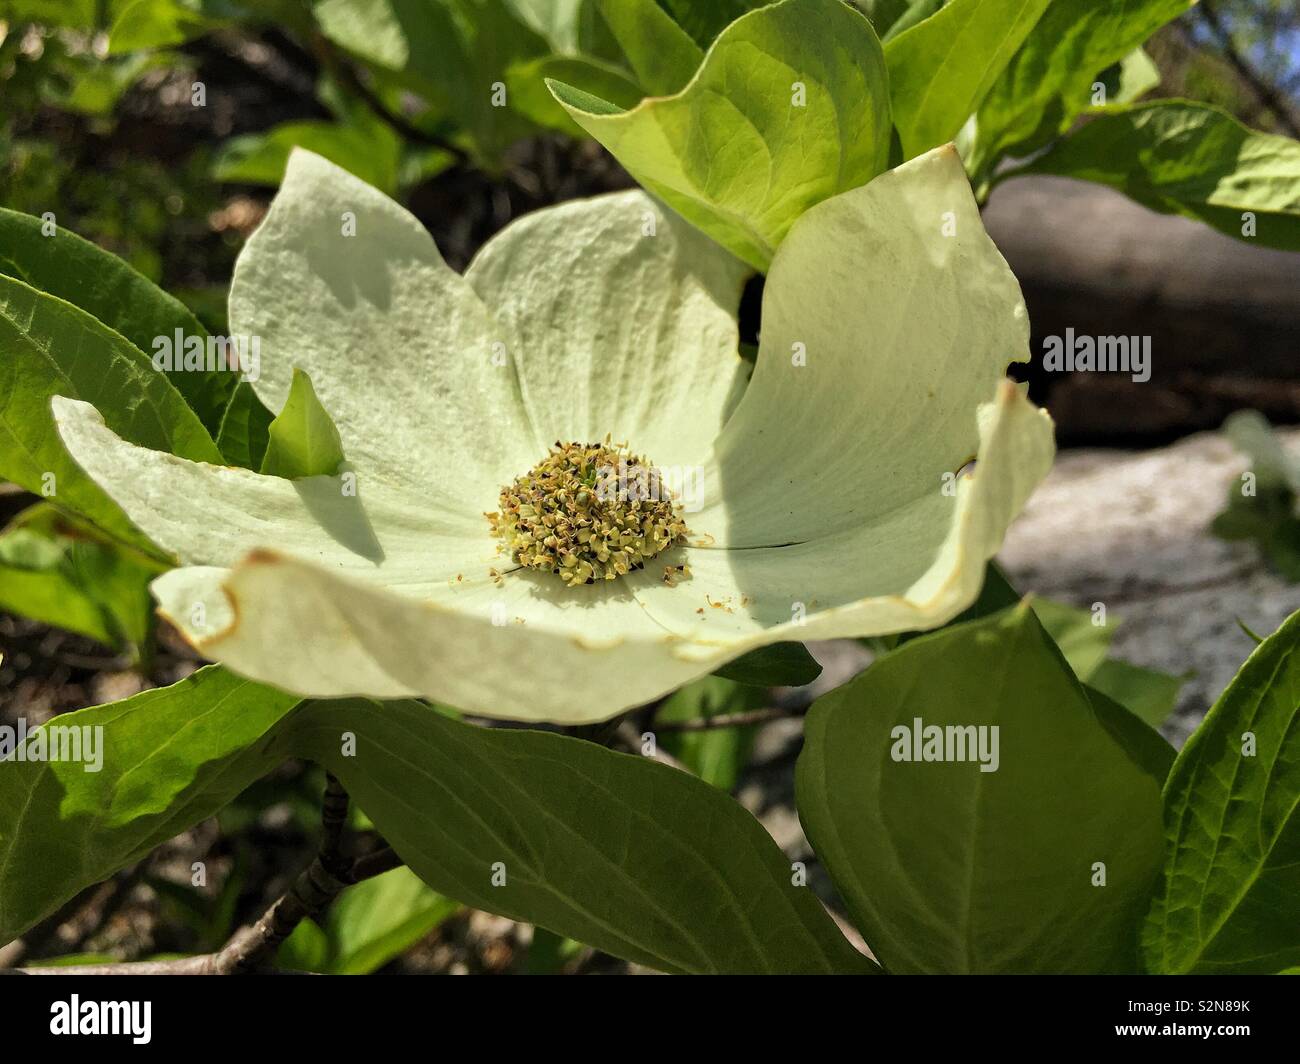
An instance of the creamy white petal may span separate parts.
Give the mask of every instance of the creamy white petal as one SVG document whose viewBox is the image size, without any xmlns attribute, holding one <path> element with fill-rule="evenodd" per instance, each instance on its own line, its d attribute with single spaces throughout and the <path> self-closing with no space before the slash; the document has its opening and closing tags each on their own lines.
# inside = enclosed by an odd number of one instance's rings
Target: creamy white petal
<svg viewBox="0 0 1300 1064">
<path fill-rule="evenodd" d="M 362 695 L 384 698 L 417 695 L 445 702 L 467 712 L 508 719 L 578 723 L 600 720 L 652 699 L 718 666 L 724 656 L 686 647 L 652 621 L 631 596 L 611 597 L 599 592 L 583 601 L 587 617 L 580 636 L 506 618 L 504 625 L 488 614 L 415 601 L 335 575 L 319 567 L 275 554 L 259 553 L 228 573 L 167 574 L 173 587 L 156 588 L 168 601 L 169 615 L 184 615 L 193 600 L 225 594 L 227 627 L 203 636 L 193 629 L 188 633 L 202 652 L 243 675 L 304 695 L 323 697 Z M 183 585 L 183 599 L 168 593 Z"/>
<path fill-rule="evenodd" d="M 639 587 L 636 594 L 656 620 L 694 646 L 729 646 L 739 642 L 856 637 L 935 627 L 957 615 L 978 596 L 987 561 L 998 551 L 1008 526 L 1050 467 L 1054 452 L 1052 423 L 1046 413 L 1030 403 L 1013 383 L 1004 380 L 997 386 L 995 399 L 969 415 L 980 440 L 975 470 L 954 481 L 955 495 L 944 495 L 940 479 L 932 480 L 928 492 L 890 511 L 872 515 L 850 529 L 791 546 L 742 549 L 687 549 L 691 578 L 674 588 L 651 584 Z"/>
<path fill-rule="evenodd" d="M 776 253 L 764 293 L 760 351 L 756 371 L 742 401 L 721 435 L 705 479 L 710 505 L 691 519 L 691 529 L 721 545 L 745 547 L 801 543 L 843 532 L 931 494 L 944 471 L 954 471 L 975 454 L 978 442 L 974 410 L 992 395 L 1009 362 L 1028 358 L 1028 323 L 1018 284 L 982 225 L 962 164 L 951 146 L 934 150 L 856 189 L 824 201 L 799 218 Z"/>
<path fill-rule="evenodd" d="M 514 337 L 522 391 L 532 421 L 545 441 L 599 441 L 609 434 L 662 467 L 701 462 L 742 392 L 749 365 L 739 357 L 735 316 L 748 267 L 639 190 L 569 202 L 524 216 L 505 228 L 478 253 L 465 276 Z"/>
<path fill-rule="evenodd" d="M 107 427 L 95 407 L 80 401 L 55 396 L 52 405 L 58 430 L 73 459 L 112 497 L 146 536 L 185 565 L 229 567 L 258 547 L 269 547 L 414 596 L 438 597 L 467 582 L 489 584 L 489 569 L 502 563 L 482 515 L 440 514 L 417 494 L 362 475 L 307 478 L 291 481 L 238 468 L 193 462 L 123 441 Z"/>
<path fill-rule="evenodd" d="M 416 489 L 469 515 L 493 508 L 499 486 L 536 461 L 538 444 L 523 408 L 513 365 L 503 356 L 507 339 L 467 282 L 444 263 L 427 231 L 409 212 L 346 171 L 307 151 L 295 150 L 268 215 L 242 251 L 235 268 L 230 297 L 231 333 L 260 338 L 261 365 L 256 392 L 273 412 L 286 400 L 294 366 L 306 370 L 320 399 L 338 426 L 349 463 L 372 478 Z"/>
</svg>

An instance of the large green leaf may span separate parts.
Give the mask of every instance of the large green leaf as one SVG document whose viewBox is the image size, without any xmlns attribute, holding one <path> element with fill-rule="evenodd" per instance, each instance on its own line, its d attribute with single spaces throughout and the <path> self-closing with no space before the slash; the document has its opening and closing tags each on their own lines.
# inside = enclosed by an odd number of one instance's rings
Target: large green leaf
<svg viewBox="0 0 1300 1064">
<path fill-rule="evenodd" d="M 284 750 L 322 762 L 339 777 L 398 853 L 432 889 L 467 904 L 539 925 L 628 959 L 675 972 L 819 972 L 875 970 L 846 942 L 809 888 L 792 884 L 791 867 L 762 827 L 729 796 L 684 772 L 572 738 L 528 730 L 478 728 L 452 721 L 420 703 L 314 702 L 296 717 Z"/>
<path fill-rule="evenodd" d="M 685 86 L 704 59 L 701 49 L 654 0 L 596 0 L 596 6 L 622 51 L 628 64 L 646 95 L 666 95 L 677 92 Z M 570 80 L 553 74 L 559 80 Z"/>
<path fill-rule="evenodd" d="M 166 293 L 118 257 L 57 226 L 51 236 L 43 235 L 50 228 L 39 218 L 0 208 L 0 273 L 74 304 L 118 333 L 142 352 L 155 352 L 157 337 L 174 338 L 178 329 L 183 336 L 207 338 L 207 331 L 182 303 Z M 218 371 L 173 369 L 167 377 L 214 435 L 237 379 L 232 373 Z"/>
<path fill-rule="evenodd" d="M 162 568 L 131 551 L 94 534 L 93 530 L 75 523 L 47 503 L 39 503 L 25 510 L 0 536 L 0 608 L 95 639 L 115 649 L 143 652 L 152 630 L 153 606 L 148 589 L 149 582 Z"/>
<path fill-rule="evenodd" d="M 1158 28 L 1192 6 L 1193 0 L 1053 0 L 984 100 L 977 113 L 977 149 L 968 161 L 973 174 L 985 178 L 1002 155 L 1028 156 L 1065 131 L 1074 117 L 1090 108 L 1093 85 L 1108 67 L 1123 60 Z"/>
<path fill-rule="evenodd" d="M 1144 928 L 1142 943 L 1147 969 L 1159 973 L 1271 973 L 1300 963 L 1300 720 L 1300 613 L 1296 613 L 1257 647 L 1181 751 L 1165 787 L 1165 873 Z"/>
<path fill-rule="evenodd" d="M 0 279 L 0 475 L 81 515 L 106 532 L 148 551 L 154 550 L 134 528 L 118 506 L 74 464 L 60 441 L 50 408 L 51 397 L 58 395 L 92 402 L 116 434 L 142 446 L 199 461 L 220 463 L 223 457 L 197 417 L 164 375 L 154 370 L 149 358 L 121 335 L 76 306 L 5 276 Z M 46 474 L 53 474 L 53 494 Z"/>
<path fill-rule="evenodd" d="M 936 13 L 885 43 L 893 115 L 905 158 L 909 159 L 953 139 L 972 115 L 1042 15 L 1051 0 L 953 0 Z"/>
<path fill-rule="evenodd" d="M 316 395 L 308 374 L 294 368 L 289 394 L 282 410 L 269 425 L 267 445 L 261 467 L 261 473 L 290 479 L 318 476 L 334 476 L 344 460 L 343 446 L 336 426 Z"/>
<path fill-rule="evenodd" d="M 818 201 L 869 181 L 887 166 L 890 128 L 887 76 L 882 49 L 866 17 L 836 0 L 786 0 L 741 17 L 717 38 L 692 80 L 675 96 L 647 98 L 629 111 L 568 85 L 550 81 L 551 89 L 577 123 L 609 149 L 642 185 L 756 269 L 766 270 L 775 249 L 797 217 Z"/>
<path fill-rule="evenodd" d="M 144 856 L 154 847 L 211 815 L 279 761 L 261 742 L 270 728 L 286 716 L 298 699 L 239 678 L 214 665 L 166 689 L 149 691 L 124 701 L 57 716 L 45 728 L 92 728 L 101 728 L 99 771 L 87 771 L 94 762 L 62 760 L 0 762 L 0 943 L 7 942 L 85 888 Z"/>
<path fill-rule="evenodd" d="M 1090 180 L 1114 187 L 1151 209 L 1191 217 L 1231 236 L 1290 251 L 1300 250 L 1300 142 L 1281 136 L 1253 131 L 1216 107 L 1183 101 L 1156 102 L 1099 109 L 1096 117 L 1056 143 L 1049 151 L 1015 173 L 1044 173 Z"/>
<path fill-rule="evenodd" d="M 1105 699 L 1091 702 L 1025 603 L 987 618 L 914 639 L 811 707 L 797 773 L 799 819 L 873 952 L 893 972 L 1096 972 L 1130 969 L 1136 961 L 1136 929 L 1159 870 L 1160 784 L 1149 751 L 1117 738 L 1145 726 Z M 990 729 L 980 764 L 968 748 L 965 760 L 902 760 L 901 738 L 919 718 L 925 728 L 999 727 L 996 770 Z M 1105 886 L 1094 885 L 1099 864 L 1105 867 Z"/>
<path fill-rule="evenodd" d="M 396 958 L 462 907 L 432 891 L 407 868 L 398 868 L 347 889 L 329 908 L 320 925 L 305 919 L 282 945 L 276 958 L 280 967 L 332 974 L 369 974 Z"/>
</svg>

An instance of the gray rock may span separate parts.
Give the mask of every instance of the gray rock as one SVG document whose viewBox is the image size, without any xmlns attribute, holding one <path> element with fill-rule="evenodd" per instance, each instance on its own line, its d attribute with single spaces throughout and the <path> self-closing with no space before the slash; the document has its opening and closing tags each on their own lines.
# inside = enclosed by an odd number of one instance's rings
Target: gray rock
<svg viewBox="0 0 1300 1064">
<path fill-rule="evenodd" d="M 1082 450 L 1064 452 L 1009 533 L 1000 558 L 1015 587 L 1085 607 L 1104 602 L 1109 618 L 1121 620 L 1111 653 L 1130 662 L 1177 674 L 1192 673 L 1165 734 L 1181 745 L 1248 655 L 1254 644 L 1237 624 L 1238 618 L 1261 636 L 1271 632 L 1300 605 L 1300 588 L 1266 569 L 1252 545 L 1223 543 L 1208 533 L 1208 525 L 1225 504 L 1229 488 L 1246 468 L 1246 461 L 1220 434 L 1202 433 L 1161 449 L 1142 452 Z M 1300 430 L 1283 433 L 1288 445 L 1300 453 Z"/>
</svg>

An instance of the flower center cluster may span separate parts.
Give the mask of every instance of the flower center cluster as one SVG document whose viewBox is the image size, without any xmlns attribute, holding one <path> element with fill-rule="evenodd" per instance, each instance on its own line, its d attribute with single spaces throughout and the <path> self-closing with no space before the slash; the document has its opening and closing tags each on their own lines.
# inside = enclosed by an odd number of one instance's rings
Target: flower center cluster
<svg viewBox="0 0 1300 1064">
<path fill-rule="evenodd" d="M 626 444 L 610 445 L 608 436 L 603 444 L 555 443 L 547 457 L 500 492 L 501 512 L 486 514 L 494 533 L 503 540 L 513 559 L 524 567 L 555 573 L 569 586 L 612 580 L 644 566 L 646 561 L 673 545 L 685 542 L 687 529 L 677 502 L 657 471 L 643 458 L 629 454 Z"/>
</svg>

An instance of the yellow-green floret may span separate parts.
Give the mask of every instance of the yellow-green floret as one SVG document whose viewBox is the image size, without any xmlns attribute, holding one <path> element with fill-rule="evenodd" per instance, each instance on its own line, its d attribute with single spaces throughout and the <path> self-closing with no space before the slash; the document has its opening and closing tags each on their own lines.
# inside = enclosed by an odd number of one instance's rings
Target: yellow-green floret
<svg viewBox="0 0 1300 1064">
<path fill-rule="evenodd" d="M 610 445 L 608 436 L 603 444 L 556 442 L 546 458 L 500 491 L 500 512 L 486 515 L 495 534 L 501 538 L 514 561 L 525 567 L 557 574 L 570 586 L 611 580 L 643 567 L 647 561 L 673 545 L 684 543 L 688 531 L 679 506 L 657 470 L 643 458 L 629 454 L 626 443 Z"/>
</svg>

